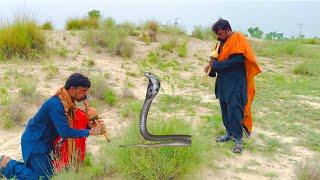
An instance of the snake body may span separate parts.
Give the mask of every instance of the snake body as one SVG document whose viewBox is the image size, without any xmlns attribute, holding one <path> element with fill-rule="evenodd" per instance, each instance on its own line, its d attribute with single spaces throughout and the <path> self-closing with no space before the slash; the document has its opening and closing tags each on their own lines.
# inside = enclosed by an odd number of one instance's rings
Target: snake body
<svg viewBox="0 0 320 180">
<path fill-rule="evenodd" d="M 154 98 L 158 93 L 160 89 L 160 81 L 154 74 L 147 72 L 144 74 L 149 80 L 145 100 L 140 114 L 139 125 L 140 132 L 144 139 L 148 141 L 153 141 L 157 143 L 149 144 L 141 144 L 125 145 L 121 147 L 154 147 L 173 146 L 190 146 L 191 144 L 191 136 L 189 135 L 153 135 L 148 132 L 147 127 L 147 118 L 149 110 L 149 109 Z"/>
</svg>

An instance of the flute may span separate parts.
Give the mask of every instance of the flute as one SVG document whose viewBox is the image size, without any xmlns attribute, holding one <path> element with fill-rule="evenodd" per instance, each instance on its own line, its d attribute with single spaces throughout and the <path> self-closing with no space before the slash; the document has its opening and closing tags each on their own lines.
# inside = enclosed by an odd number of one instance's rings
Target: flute
<svg viewBox="0 0 320 180">
<path fill-rule="evenodd" d="M 220 43 L 220 41 L 216 41 L 218 42 L 214 45 L 213 46 L 212 51 L 210 55 L 210 58 L 214 58 L 217 59 L 218 58 L 218 54 Z M 209 68 L 207 72 L 207 76 L 209 76 L 210 72 L 211 72 L 212 68 L 211 64 L 209 64 Z"/>
</svg>

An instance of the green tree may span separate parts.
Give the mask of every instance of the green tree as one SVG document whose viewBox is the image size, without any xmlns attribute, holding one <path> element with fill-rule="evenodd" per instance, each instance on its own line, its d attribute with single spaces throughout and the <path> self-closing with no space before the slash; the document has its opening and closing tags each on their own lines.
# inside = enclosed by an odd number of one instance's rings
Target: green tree
<svg viewBox="0 0 320 180">
<path fill-rule="evenodd" d="M 272 32 L 268 32 L 270 33 L 265 34 L 265 39 L 270 40 L 276 40 L 274 39 L 278 40 L 282 40 L 283 38 L 283 33 Z"/>
<path fill-rule="evenodd" d="M 256 38 L 262 39 L 261 38 L 263 34 L 263 31 L 258 28 L 259 27 L 253 27 L 255 28 L 251 27 L 248 29 L 248 31 L 251 37 Z"/>
<path fill-rule="evenodd" d="M 88 14 L 89 18 L 100 18 L 101 16 L 100 11 L 98 10 L 92 9 L 94 10 L 89 11 Z"/>
</svg>

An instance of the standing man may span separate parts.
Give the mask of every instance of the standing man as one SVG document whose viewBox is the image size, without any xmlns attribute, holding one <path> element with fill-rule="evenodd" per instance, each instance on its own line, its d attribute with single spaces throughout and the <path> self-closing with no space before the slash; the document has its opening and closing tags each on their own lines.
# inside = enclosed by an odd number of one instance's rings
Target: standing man
<svg viewBox="0 0 320 180">
<path fill-rule="evenodd" d="M 70 127 L 74 118 L 75 101 L 79 102 L 85 100 L 90 86 L 90 82 L 88 78 L 78 72 L 69 76 L 64 87 L 59 89 L 56 94 L 47 100 L 35 115 L 28 123 L 22 136 L 21 141 L 22 154 L 24 163 L 13 160 L 6 156 L 0 156 L 0 177 L 2 174 L 9 179 L 13 178 L 24 179 L 49 179 L 53 174 L 53 168 L 50 154 L 53 149 L 52 145 L 54 140 L 59 136 L 63 138 L 67 138 L 69 142 L 73 142 L 71 138 L 78 138 L 87 137 L 90 135 L 99 135 L 105 133 L 105 128 L 103 123 L 99 124 L 95 127 L 91 129 L 78 130 Z M 71 147 L 75 143 L 70 143 Z"/>
<path fill-rule="evenodd" d="M 226 134 L 215 139 L 218 143 L 234 140 L 235 144 L 232 150 L 235 153 L 241 153 L 243 149 L 242 134 L 243 128 L 247 134 L 250 135 L 252 131 L 252 118 L 250 110 L 255 93 L 254 82 L 254 76 L 261 72 L 251 48 L 245 37 L 241 34 L 237 32 L 233 32 L 228 20 L 220 19 L 212 26 L 212 31 L 217 35 L 217 39 L 220 43 L 219 53 L 217 59 L 211 59 L 208 66 L 205 67 L 205 73 L 211 68 L 213 72 L 211 73 L 217 73 L 215 88 L 215 92 L 216 98 L 219 98 L 223 122 L 226 129 Z"/>
</svg>

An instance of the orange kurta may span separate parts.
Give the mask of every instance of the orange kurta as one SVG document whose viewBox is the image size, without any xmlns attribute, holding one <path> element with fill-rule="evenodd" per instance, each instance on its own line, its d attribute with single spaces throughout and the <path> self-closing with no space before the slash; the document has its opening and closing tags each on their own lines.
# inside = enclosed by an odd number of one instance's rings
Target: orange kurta
<svg viewBox="0 0 320 180">
<path fill-rule="evenodd" d="M 218 58 L 219 61 L 223 61 L 228 59 L 230 55 L 237 54 L 242 54 L 245 58 L 246 77 L 247 83 L 247 102 L 245 106 L 244 115 L 244 119 L 243 124 L 248 134 L 252 134 L 251 133 L 253 129 L 253 121 L 251 113 L 251 108 L 252 102 L 254 98 L 255 92 L 254 80 L 254 76 L 261 72 L 261 70 L 259 66 L 251 48 L 248 42 L 244 36 L 241 33 L 235 32 L 226 40 L 220 52 Z"/>
</svg>

